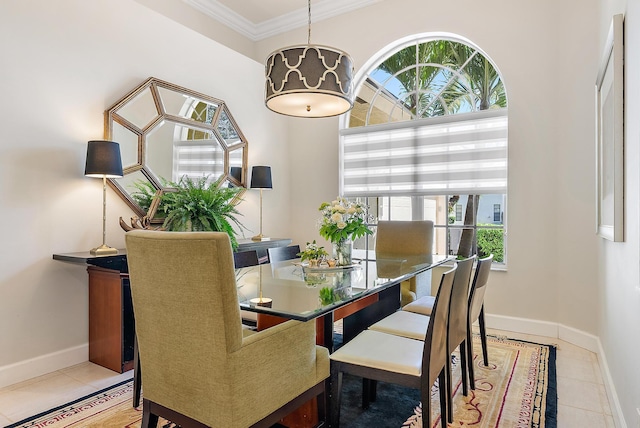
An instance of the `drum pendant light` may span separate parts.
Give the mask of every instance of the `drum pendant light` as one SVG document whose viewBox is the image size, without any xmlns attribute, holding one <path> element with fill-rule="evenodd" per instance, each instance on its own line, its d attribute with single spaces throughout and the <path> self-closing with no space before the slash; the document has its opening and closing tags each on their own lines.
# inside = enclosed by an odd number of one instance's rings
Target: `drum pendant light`
<svg viewBox="0 0 640 428">
<path fill-rule="evenodd" d="M 341 114 L 353 108 L 353 61 L 346 52 L 332 47 L 310 44 L 311 26 L 311 11 L 310 0 L 308 0 L 308 37 L 307 44 L 287 47 L 272 52 L 267 59 L 265 69 L 266 80 L 265 103 L 270 110 L 281 114 L 298 117 L 328 117 Z"/>
</svg>

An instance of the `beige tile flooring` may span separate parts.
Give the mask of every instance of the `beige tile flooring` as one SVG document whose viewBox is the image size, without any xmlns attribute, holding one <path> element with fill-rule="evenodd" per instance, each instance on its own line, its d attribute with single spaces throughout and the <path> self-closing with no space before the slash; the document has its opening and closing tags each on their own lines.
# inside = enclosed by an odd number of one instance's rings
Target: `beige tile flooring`
<svg viewBox="0 0 640 428">
<path fill-rule="evenodd" d="M 546 344 L 552 344 L 557 346 L 556 360 L 557 374 L 558 411 L 557 422 L 558 428 L 616 428 L 602 378 L 597 355 L 589 351 L 564 341 L 547 337 L 537 336 L 505 331 L 488 329 L 488 334 L 503 335 L 511 338 Z"/>
<path fill-rule="evenodd" d="M 558 428 L 615 428 L 614 422 L 606 394 L 596 354 L 560 340 L 495 330 L 490 330 L 489 333 L 540 343 L 557 344 L 558 414 Z M 88 362 L 87 362 L 0 389 L 0 426 L 4 426 L 91 393 L 131 377 L 131 372 L 120 374 Z"/>
</svg>

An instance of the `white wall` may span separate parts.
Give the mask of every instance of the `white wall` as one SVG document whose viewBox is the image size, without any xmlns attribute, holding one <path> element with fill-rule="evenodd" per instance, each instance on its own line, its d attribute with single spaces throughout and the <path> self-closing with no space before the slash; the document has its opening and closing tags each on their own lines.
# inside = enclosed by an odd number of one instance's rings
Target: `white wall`
<svg viewBox="0 0 640 428">
<path fill-rule="evenodd" d="M 289 193 L 288 184 L 287 139 L 283 119 L 263 107 L 263 66 L 131 0 L 61 0 L 53 2 L 41 0 L 8 0 L 0 2 L 0 119 L 0 224 L 3 228 L 0 261 L 0 386 L 87 359 L 88 322 L 87 307 L 87 273 L 84 267 L 52 260 L 52 254 L 85 251 L 101 243 L 102 211 L 102 180 L 83 177 L 87 140 L 103 138 L 103 112 L 122 96 L 149 77 L 153 76 L 225 100 L 249 143 L 249 165 L 273 165 L 274 190 L 265 194 L 264 230 L 274 236 L 287 236 Z M 107 205 L 107 244 L 121 248 L 125 245 L 117 219 L 121 216 L 128 220 L 133 214 L 109 187 Z M 245 215 L 240 219 L 250 230 L 245 235 L 253 236 L 258 230 L 258 192 L 249 190 L 239 208 Z"/>
<path fill-rule="evenodd" d="M 610 375 L 615 385 L 621 409 L 628 427 L 640 426 L 640 417 L 636 411 L 640 406 L 640 372 L 637 368 L 637 357 L 640 353 L 640 264 L 640 239 L 639 208 L 640 178 L 638 165 L 640 161 L 639 141 L 640 137 L 640 77 L 640 29 L 638 25 L 640 18 L 640 0 L 603 0 L 602 12 L 598 25 L 598 53 L 603 51 L 612 16 L 618 13 L 625 14 L 625 95 L 625 166 L 625 242 L 621 243 L 599 240 L 598 251 L 602 268 L 598 276 L 598 296 L 600 319 L 597 334 L 600 338 Z"/>
</svg>

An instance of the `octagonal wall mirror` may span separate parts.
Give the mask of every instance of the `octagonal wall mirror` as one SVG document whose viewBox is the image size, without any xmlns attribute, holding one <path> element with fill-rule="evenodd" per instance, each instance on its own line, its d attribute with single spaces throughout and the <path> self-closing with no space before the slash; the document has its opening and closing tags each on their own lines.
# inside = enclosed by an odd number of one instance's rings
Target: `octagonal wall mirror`
<svg viewBox="0 0 640 428">
<path fill-rule="evenodd" d="M 172 190 L 171 183 L 177 182 L 185 175 L 191 178 L 208 177 L 209 181 L 220 180 L 219 186 L 234 186 L 246 188 L 248 144 L 224 101 L 151 77 L 117 102 L 105 112 L 105 139 L 120 143 L 124 177 L 115 179 L 109 179 L 109 183 L 134 211 L 137 216 L 151 223 L 161 223 L 163 219 L 160 213 L 156 213 L 159 195 Z"/>
</svg>

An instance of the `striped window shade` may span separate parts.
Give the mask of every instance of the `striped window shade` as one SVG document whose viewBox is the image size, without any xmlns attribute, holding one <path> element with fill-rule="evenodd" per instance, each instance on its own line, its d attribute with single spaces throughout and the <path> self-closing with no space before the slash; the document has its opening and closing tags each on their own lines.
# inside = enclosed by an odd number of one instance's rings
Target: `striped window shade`
<svg viewBox="0 0 640 428">
<path fill-rule="evenodd" d="M 185 175 L 191 178 L 199 178 L 203 176 L 209 176 L 210 180 L 214 180 L 224 173 L 224 151 L 216 139 L 201 139 L 200 140 L 180 141 L 174 143 L 174 181 L 179 179 Z"/>
<path fill-rule="evenodd" d="M 458 114 L 400 122 L 345 129 L 340 131 L 340 176 L 341 195 L 346 197 L 367 196 L 424 195 L 479 194 L 506 194 L 507 182 L 507 108 Z"/>
</svg>

